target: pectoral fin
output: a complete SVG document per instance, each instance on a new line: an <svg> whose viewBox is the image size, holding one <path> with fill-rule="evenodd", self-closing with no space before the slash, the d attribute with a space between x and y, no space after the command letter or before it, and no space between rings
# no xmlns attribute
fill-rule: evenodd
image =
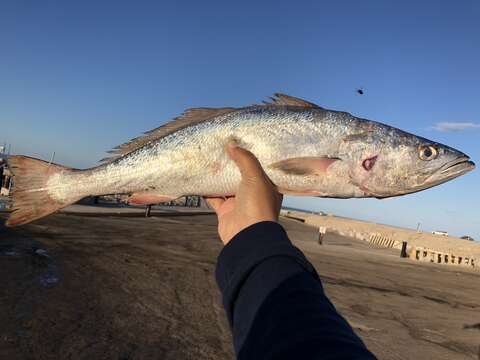
<svg viewBox="0 0 480 360"><path fill-rule="evenodd" d="M284 160L270 165L269 168L280 170L287 174L292 175L321 175L325 174L329 166L336 161L340 160L339 158L319 157L298 157Z"/></svg>
<svg viewBox="0 0 480 360"><path fill-rule="evenodd" d="M285 195L298 196L304 196L321 197L326 195L318 191L310 190L292 190L284 188L278 188L278 190L281 194Z"/></svg>

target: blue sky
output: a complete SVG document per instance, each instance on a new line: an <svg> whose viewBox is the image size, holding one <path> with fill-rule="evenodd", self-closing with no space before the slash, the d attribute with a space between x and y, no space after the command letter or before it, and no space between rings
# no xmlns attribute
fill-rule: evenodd
<svg viewBox="0 0 480 360"><path fill-rule="evenodd" d="M480 155L479 135L480 61L480 3L476 1L236 1L54 1L0 0L0 143L11 143L13 152L47 159L56 151L56 162L77 167L88 167L97 163L106 150L166 121L191 106L241 106L254 103L278 91L305 98L322 106L383 122L460 149L479 162ZM287 198L286 205L333 212L341 215L414 228L419 221L425 230L444 229L458 235L468 234L480 239L479 194L479 175L476 171L444 185L419 193L389 200L329 200L314 198ZM441 122L468 123L457 127L465 129L441 131L432 127ZM354 92L362 86L366 94L360 96Z"/></svg>

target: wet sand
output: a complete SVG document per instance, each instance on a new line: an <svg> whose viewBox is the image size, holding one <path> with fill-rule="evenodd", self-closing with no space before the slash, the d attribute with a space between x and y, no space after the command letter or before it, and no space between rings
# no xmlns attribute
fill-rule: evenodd
<svg viewBox="0 0 480 360"><path fill-rule="evenodd" d="M0 359L233 359L230 334L214 279L214 265L221 246L216 233L216 217L204 214L145 218L121 216L81 216L77 214L57 214L20 228L10 229L0 227ZM379 359L477 359L480 342L480 274L458 268L419 263L399 258L398 250L378 249L356 239L328 235L323 246L316 244L317 229L293 220L283 219L283 223L294 243L303 250L319 272L329 297Z"/></svg>

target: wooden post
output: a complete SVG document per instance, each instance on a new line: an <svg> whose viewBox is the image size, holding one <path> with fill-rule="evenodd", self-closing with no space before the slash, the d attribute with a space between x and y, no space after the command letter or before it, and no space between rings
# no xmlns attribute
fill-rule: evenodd
<svg viewBox="0 0 480 360"><path fill-rule="evenodd" d="M151 215L151 209L152 205L147 205L145 211L145 217L150 217Z"/></svg>
<svg viewBox="0 0 480 360"><path fill-rule="evenodd" d="M407 243L408 242L404 241L403 240L402 245L400 256L402 258L406 258L407 256L407 251L406 253L407 247Z"/></svg>
<svg viewBox="0 0 480 360"><path fill-rule="evenodd" d="M318 244L321 245L323 244L323 240L326 232L326 228L325 226L321 226L319 227L318 240Z"/></svg>

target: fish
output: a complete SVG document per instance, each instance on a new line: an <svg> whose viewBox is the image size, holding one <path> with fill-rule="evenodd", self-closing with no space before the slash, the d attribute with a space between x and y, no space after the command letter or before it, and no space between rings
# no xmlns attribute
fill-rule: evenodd
<svg viewBox="0 0 480 360"><path fill-rule="evenodd" d="M182 196L195 195L206 197L233 196L241 179L239 170L226 154L225 146L232 141L254 154L279 192L289 195L341 198L388 198L416 192L441 184L473 170L476 166L467 155L458 150L382 123L357 117L346 112L326 109L311 102L281 93L277 93L262 103L244 107L206 108L187 109L182 115L117 147L97 166L87 169L75 169L21 155L9 156L8 163L14 175L13 204L6 226L22 225L51 214L85 197L112 194L126 194L128 204L137 205L154 204L172 200Z"/></svg>

